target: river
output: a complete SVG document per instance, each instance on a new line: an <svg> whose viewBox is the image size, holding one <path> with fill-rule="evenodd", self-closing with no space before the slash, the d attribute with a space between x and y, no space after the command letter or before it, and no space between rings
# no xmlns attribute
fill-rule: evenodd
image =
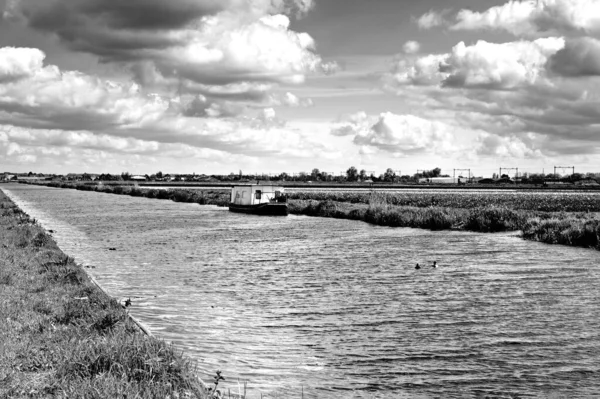
<svg viewBox="0 0 600 399"><path fill-rule="evenodd" d="M208 381L217 369L224 371L225 387L237 392L239 383L248 382L249 397L317 398L594 397L600 390L600 251L543 244L521 240L514 234L488 234L381 227L355 221L297 216L263 217L230 213L226 208L83 191L11 184L0 187L26 212L51 231L59 246L87 269L112 296L132 298L131 312L161 338L174 343L198 363L199 375ZM435 269L428 266L435 260L441 266ZM418 262L425 267L416 271L414 265Z"/></svg>

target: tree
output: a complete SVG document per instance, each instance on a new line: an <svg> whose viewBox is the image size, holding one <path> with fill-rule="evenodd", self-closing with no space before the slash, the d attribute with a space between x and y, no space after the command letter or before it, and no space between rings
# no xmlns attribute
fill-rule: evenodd
<svg viewBox="0 0 600 399"><path fill-rule="evenodd" d="M311 179L314 180L320 180L321 174L319 170L320 169L314 168L311 173Z"/></svg>
<svg viewBox="0 0 600 399"><path fill-rule="evenodd" d="M358 173L357 169L353 166L351 166L346 172L346 177L348 181L357 181L358 179Z"/></svg>
<svg viewBox="0 0 600 399"><path fill-rule="evenodd" d="M128 172L122 172L121 175L122 180L127 181L127 180L131 180L131 174Z"/></svg>
<svg viewBox="0 0 600 399"><path fill-rule="evenodd" d="M367 180L367 175L365 170L363 169L361 169L359 173L359 177L361 181L363 181Z"/></svg>
<svg viewBox="0 0 600 399"><path fill-rule="evenodd" d="M156 173L156 177L157 179L161 179L163 178L163 174L162 171L160 171Z"/></svg>
<svg viewBox="0 0 600 399"><path fill-rule="evenodd" d="M384 174L383 179L384 177L384 181L389 182L393 182L396 176L395 172L390 168L388 168Z"/></svg>

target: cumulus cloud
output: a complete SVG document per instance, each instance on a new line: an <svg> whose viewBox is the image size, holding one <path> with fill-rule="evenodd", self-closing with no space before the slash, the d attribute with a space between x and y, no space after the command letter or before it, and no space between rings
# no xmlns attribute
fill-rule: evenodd
<svg viewBox="0 0 600 399"><path fill-rule="evenodd" d="M398 156L425 153L447 153L456 149L454 133L455 128L442 122L428 120L409 114L399 115L388 112L383 113L378 116L370 116L363 112L359 112L344 117L332 126L331 134L338 137L353 136L353 143L361 148L361 153L368 154L368 148L381 150Z"/></svg>
<svg viewBox="0 0 600 399"><path fill-rule="evenodd" d="M139 0L124 2L113 0L53 0L45 1L23 0L4 10L7 17L20 20L32 28L57 35L69 48L99 56L104 62L151 63L156 67L156 71L168 78L186 79L203 84L218 85L248 81L281 82L302 82L306 73L329 72L335 69L335 64L323 63L315 51L314 39L306 33L289 30L290 20L286 14L303 14L312 8L313 0L177 0L173 1Z"/></svg>
<svg viewBox="0 0 600 399"><path fill-rule="evenodd" d="M391 72L387 78L394 83L400 84L421 85L436 85L442 82L448 75L440 71L448 58L448 54L432 54L417 58L410 58L398 57L395 61Z"/></svg>
<svg viewBox="0 0 600 399"><path fill-rule="evenodd" d="M461 10L456 17L457 23L450 28L456 30L464 30L487 29L504 30L517 36L530 35L584 34L591 34L595 35L600 33L600 0L530 0L516 1L512 0L502 5L493 7L483 12L474 12L470 10Z"/></svg>
<svg viewBox="0 0 600 399"><path fill-rule="evenodd" d="M42 51L32 48L22 48L6 47L4 48L0 48L0 84L29 77L41 69L45 55Z"/></svg>
<svg viewBox="0 0 600 399"><path fill-rule="evenodd" d="M420 48L420 46L419 42L415 41L407 41L403 46L403 50L405 54L413 54L419 52Z"/></svg>
<svg viewBox="0 0 600 399"><path fill-rule="evenodd" d="M424 85L439 85L457 87L485 88L503 90L508 90L534 84L544 78L546 73L546 65L549 58L564 48L566 42L561 38L542 38L532 42L526 41L503 43L491 43L481 40L474 45L468 46L461 42L454 46L450 54L430 55L413 59L399 58L387 78L397 84Z"/></svg>
<svg viewBox="0 0 600 399"><path fill-rule="evenodd" d="M529 158L538 158L542 157L542 152L538 149L533 148L523 141L522 139L515 136L501 136L484 132L479 135L476 141L476 145L475 150L478 155L500 158L526 159Z"/></svg>
<svg viewBox="0 0 600 399"><path fill-rule="evenodd" d="M446 21L445 17L449 12L449 10L438 11L431 10L415 20L417 24L420 29L431 29L435 27L443 26L447 25L447 21Z"/></svg>
<svg viewBox="0 0 600 399"><path fill-rule="evenodd" d="M497 44L479 40L475 45L467 46L462 42L455 46L441 70L448 75L442 83L449 86L486 87L497 89L513 89L520 86L534 84L544 75L547 59L566 46L563 38L543 38L532 42L524 41Z"/></svg>

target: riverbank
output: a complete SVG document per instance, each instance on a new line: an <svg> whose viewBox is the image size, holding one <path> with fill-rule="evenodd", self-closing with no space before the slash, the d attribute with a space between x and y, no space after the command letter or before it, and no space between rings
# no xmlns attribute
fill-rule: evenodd
<svg viewBox="0 0 600 399"><path fill-rule="evenodd" d="M0 191L0 320L0 397L31 397L104 398L115 397L148 398L209 398L208 394L200 381L195 377L193 365L171 346L144 333L115 299L108 296L94 284L82 268L60 250L50 235Z"/></svg>
<svg viewBox="0 0 600 399"><path fill-rule="evenodd" d="M291 214L359 220L381 226L421 228L435 230L450 229L483 232L521 231L521 238L540 242L589 248L600 250L600 200L588 194L558 196L551 193L536 193L525 196L514 194L469 193L465 195L417 193L365 193L308 191L292 193L288 202ZM42 183L46 186L163 199L207 205L228 206L230 190L149 189L132 186L117 186L62 183Z"/></svg>

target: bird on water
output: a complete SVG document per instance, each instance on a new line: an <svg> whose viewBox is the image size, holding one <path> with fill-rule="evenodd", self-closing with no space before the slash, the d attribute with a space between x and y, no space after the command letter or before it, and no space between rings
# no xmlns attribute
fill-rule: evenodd
<svg viewBox="0 0 600 399"><path fill-rule="evenodd" d="M438 266L436 261L434 261L432 265L433 268L437 268Z"/></svg>
<svg viewBox="0 0 600 399"><path fill-rule="evenodd" d="M421 269L421 266L417 263L415 267L415 269Z"/></svg>

